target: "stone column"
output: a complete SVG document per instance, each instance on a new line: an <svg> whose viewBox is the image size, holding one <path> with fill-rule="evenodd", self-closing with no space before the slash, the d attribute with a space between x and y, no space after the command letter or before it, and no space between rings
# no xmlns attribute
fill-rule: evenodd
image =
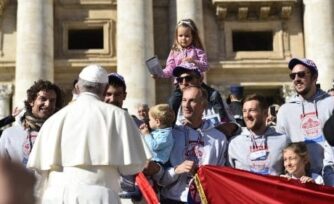
<svg viewBox="0 0 334 204"><path fill-rule="evenodd" d="M188 18L192 19L195 23L199 31L200 37L203 44L205 44L204 41L204 32L203 15L203 11L202 0L176 0L177 16L177 22L182 19L187 18Z"/></svg>
<svg viewBox="0 0 334 204"><path fill-rule="evenodd" d="M192 19L195 23L199 31L199 36L204 47L205 47L204 25L203 22L203 4L202 0L176 0L176 2L177 22L181 20L182 19L188 18ZM206 72L205 74L204 72L204 82L207 82Z"/></svg>
<svg viewBox="0 0 334 204"><path fill-rule="evenodd" d="M54 44L53 31L54 33L53 24L53 0L18 0L17 21L17 45L16 62L15 85L15 96L14 103L17 105L22 104L22 102L26 97L26 91L36 80L40 79L53 81L54 75L53 67L54 67Z"/></svg>
<svg viewBox="0 0 334 204"><path fill-rule="evenodd" d="M125 77L127 88L127 97L124 104L124 107L129 109L129 113L136 114L135 107L138 103L145 103L150 106L155 104L155 81L150 75L145 65L145 61L154 55L153 26L153 9L152 0L118 0L117 3L117 72Z"/></svg>
<svg viewBox="0 0 334 204"><path fill-rule="evenodd" d="M10 100L13 93L13 85L10 83L1 83L0 86L0 119L1 119L7 116L11 113L10 106Z"/></svg>
<svg viewBox="0 0 334 204"><path fill-rule="evenodd" d="M334 17L334 1L330 0L304 0L304 23L305 45L306 57L314 60L317 65L319 70L319 74L318 81L320 83L323 90L327 90L333 86L332 84L334 79Z"/></svg>
<svg viewBox="0 0 334 204"><path fill-rule="evenodd" d="M3 21L3 17L4 19L3 15L7 5L8 1L9 0L0 0L0 27L2 27ZM0 56L3 56L3 33L1 28L0 31Z"/></svg>

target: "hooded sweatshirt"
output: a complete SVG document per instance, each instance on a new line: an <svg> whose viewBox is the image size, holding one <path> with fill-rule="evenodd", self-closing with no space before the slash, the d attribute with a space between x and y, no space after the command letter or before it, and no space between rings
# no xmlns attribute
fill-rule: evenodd
<svg viewBox="0 0 334 204"><path fill-rule="evenodd" d="M236 136L231 139L228 149L228 153L229 163L233 168L241 169L255 173L266 175L279 175L283 172L282 157L282 151L287 145L290 141L288 140L287 136L283 134L277 133L273 127L268 127L263 135L256 135L249 130L243 126L241 134ZM255 143L257 147L258 146L257 150L253 148ZM264 144L265 148L259 148Z"/></svg>
<svg viewBox="0 0 334 204"><path fill-rule="evenodd" d="M292 142L299 142L304 141L307 145L311 166L311 172L320 174L323 166L334 164L334 159L333 152L323 135L323 127L325 123L332 114L334 107L334 97L330 96L325 92L320 89L319 88L314 96L307 100L298 95L293 98L281 107L278 112L277 123L276 127L277 131L285 134L290 137Z"/></svg>

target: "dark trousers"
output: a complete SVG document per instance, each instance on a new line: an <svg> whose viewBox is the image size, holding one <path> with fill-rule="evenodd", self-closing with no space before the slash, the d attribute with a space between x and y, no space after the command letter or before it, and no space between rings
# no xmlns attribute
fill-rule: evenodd
<svg viewBox="0 0 334 204"><path fill-rule="evenodd" d="M162 198L160 201L161 204L186 204L186 202L183 202L170 199L166 198Z"/></svg>

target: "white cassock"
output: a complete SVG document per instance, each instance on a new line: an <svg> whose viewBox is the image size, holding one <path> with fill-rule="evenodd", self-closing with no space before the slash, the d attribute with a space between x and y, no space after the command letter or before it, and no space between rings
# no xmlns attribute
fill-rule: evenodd
<svg viewBox="0 0 334 204"><path fill-rule="evenodd" d="M137 128L129 114L124 110L112 105L101 102L96 95L86 92L80 95L76 101L71 103L56 113L47 120L42 127L38 135L28 162L27 167L35 170L42 175L41 184L39 188L41 202L50 204L55 203L74 204L78 203L107 204L111 203L115 204L119 203L118 192L120 191L119 180L120 174L125 175L131 175L141 171L144 167L147 161L151 158L151 154Z"/></svg>

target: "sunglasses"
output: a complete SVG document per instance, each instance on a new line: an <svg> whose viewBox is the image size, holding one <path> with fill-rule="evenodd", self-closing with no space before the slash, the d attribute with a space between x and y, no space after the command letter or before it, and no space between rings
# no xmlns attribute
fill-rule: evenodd
<svg viewBox="0 0 334 204"><path fill-rule="evenodd" d="M193 80L195 78L192 76L185 76L183 77L177 77L176 79L177 83L181 83L185 80L187 82L189 82Z"/></svg>
<svg viewBox="0 0 334 204"><path fill-rule="evenodd" d="M289 75L292 81L293 80L294 80L297 75L299 78L304 78L305 77L307 73L308 73L310 72L302 71L300 72L290 73Z"/></svg>

